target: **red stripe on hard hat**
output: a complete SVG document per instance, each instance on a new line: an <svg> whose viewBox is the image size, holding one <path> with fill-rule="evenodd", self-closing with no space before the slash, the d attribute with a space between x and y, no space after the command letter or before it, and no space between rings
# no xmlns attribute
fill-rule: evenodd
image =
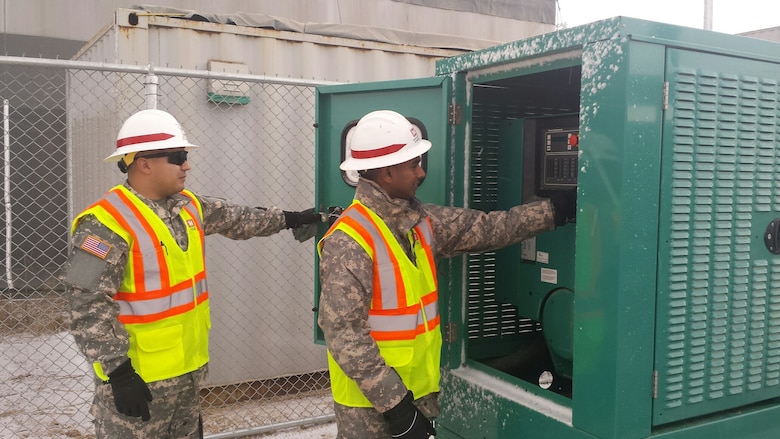
<svg viewBox="0 0 780 439"><path fill-rule="evenodd" d="M157 134L152 134L137 136L128 137L117 140L117 148L130 145L149 142L159 141L166 140L170 138L174 137L174 135L166 133L155 133Z"/></svg>
<svg viewBox="0 0 780 439"><path fill-rule="evenodd" d="M358 159L374 158L390 154L396 152L401 149L406 145L404 144L394 144L385 147L368 151L360 151L352 150L351 153L352 157Z"/></svg>

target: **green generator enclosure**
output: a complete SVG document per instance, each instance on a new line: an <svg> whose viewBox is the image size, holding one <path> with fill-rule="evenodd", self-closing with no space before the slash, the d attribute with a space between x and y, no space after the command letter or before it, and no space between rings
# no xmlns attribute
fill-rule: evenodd
<svg viewBox="0 0 780 439"><path fill-rule="evenodd" d="M339 171L351 127L368 111L390 108L407 116L434 145L422 160L428 175L417 195L423 202L499 211L559 191L577 189L577 221L499 251L438 260L443 335L441 415L437 420L437 439L462 438L780 438L780 60L780 44L714 32L618 17L439 60L434 78L324 86L316 90L316 203L322 210L350 205L357 176ZM315 327L319 280L315 271ZM322 333L315 329L315 339L322 343Z"/></svg>

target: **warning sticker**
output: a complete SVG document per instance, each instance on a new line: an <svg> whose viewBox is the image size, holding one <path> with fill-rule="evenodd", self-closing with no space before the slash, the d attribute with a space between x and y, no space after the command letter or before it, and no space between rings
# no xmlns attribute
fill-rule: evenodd
<svg viewBox="0 0 780 439"><path fill-rule="evenodd" d="M557 278L557 270L553 269L545 268L541 268L541 281L545 283L556 284L558 283Z"/></svg>

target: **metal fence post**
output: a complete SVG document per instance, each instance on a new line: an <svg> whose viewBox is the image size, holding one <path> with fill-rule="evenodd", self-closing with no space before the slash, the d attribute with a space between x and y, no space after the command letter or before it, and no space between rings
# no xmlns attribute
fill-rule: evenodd
<svg viewBox="0 0 780 439"><path fill-rule="evenodd" d="M4 198L6 226L6 271L7 289L13 292L12 252L13 248L12 231L12 208L10 187L10 173L11 169L10 158L10 135L9 112L9 104L8 99L3 99L3 143L4 169L3 176Z"/></svg>
<svg viewBox="0 0 780 439"><path fill-rule="evenodd" d="M148 67L149 71L150 72L146 75L146 79L144 83L146 88L146 99L147 109L157 109L158 97L158 77L153 72L153 68L150 64Z"/></svg>

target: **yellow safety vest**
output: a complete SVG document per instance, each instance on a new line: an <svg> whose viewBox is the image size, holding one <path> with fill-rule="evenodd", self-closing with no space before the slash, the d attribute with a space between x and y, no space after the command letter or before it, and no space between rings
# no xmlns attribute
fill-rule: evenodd
<svg viewBox="0 0 780 439"><path fill-rule="evenodd" d="M431 248L433 232L428 217L408 233L417 265L410 260L382 219L356 199L318 243L318 253L325 239L335 230L341 230L356 241L373 260L373 284L372 301L368 315L368 322L380 353L388 365L397 371L405 385L419 398L439 390L441 346L442 342L438 304L438 291L435 264ZM340 404L353 407L373 407L355 381L348 377L328 352L329 370L334 401Z"/></svg>
<svg viewBox="0 0 780 439"><path fill-rule="evenodd" d="M148 383L179 376L197 369L208 362L208 334L211 327L205 264L202 206L190 191L181 192L191 200L180 212L180 217L185 223L188 239L188 249L183 251L163 221L141 200L122 185L113 188L101 199L81 213L73 222L72 233L82 215L92 214L103 224L124 239L130 248L122 282L114 298L119 306L119 321L124 324L130 336L128 354L137 373ZM98 361L93 366L98 377L109 380Z"/></svg>

